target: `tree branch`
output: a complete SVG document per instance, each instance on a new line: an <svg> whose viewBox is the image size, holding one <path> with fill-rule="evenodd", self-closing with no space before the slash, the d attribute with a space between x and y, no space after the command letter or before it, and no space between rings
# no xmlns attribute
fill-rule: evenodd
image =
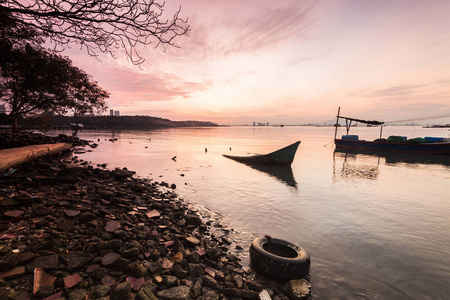
<svg viewBox="0 0 450 300"><path fill-rule="evenodd" d="M163 19L164 4L153 1L139 0L39 0L29 1L9 0L5 2L0 1L0 10L10 13L19 23L29 25L40 31L54 42L56 48L60 47L64 49L69 43L74 42L86 48L89 55L98 57L99 52L108 53L114 57L117 50L123 48L127 56L133 64L141 64L145 60L139 51L141 47L155 43L156 47L163 46L164 50L167 45L176 47L175 38L187 34L190 30L187 20L180 18L181 7L175 12L172 19Z"/></svg>

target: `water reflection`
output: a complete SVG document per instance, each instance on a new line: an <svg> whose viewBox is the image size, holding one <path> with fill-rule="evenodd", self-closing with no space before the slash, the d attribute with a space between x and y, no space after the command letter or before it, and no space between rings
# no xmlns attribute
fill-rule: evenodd
<svg viewBox="0 0 450 300"><path fill-rule="evenodd" d="M404 153L388 153L390 152L382 153L364 152L358 151L353 152L349 150L342 151L336 150L334 154L338 153L342 155L351 156L355 157L359 155L360 158L361 156L368 157L374 157L378 158L378 165L381 157L383 158L386 164L397 164L401 163L410 164L433 164L446 166L450 166L450 156L442 155L435 155L429 154L425 155Z"/></svg>
<svg viewBox="0 0 450 300"><path fill-rule="evenodd" d="M286 166L287 165L270 165L253 163L243 162L238 162L246 165L254 169L267 174L288 185L292 187L297 188L297 182L295 181L292 169L290 165Z"/></svg>
<svg viewBox="0 0 450 300"><path fill-rule="evenodd" d="M356 163L358 154L337 152L335 151L333 155L333 179L336 179L336 159L342 159L342 167L338 174L341 178L357 178L374 180L378 179L379 171L380 157L373 161L364 160L364 164ZM369 161L372 164L368 164Z"/></svg>

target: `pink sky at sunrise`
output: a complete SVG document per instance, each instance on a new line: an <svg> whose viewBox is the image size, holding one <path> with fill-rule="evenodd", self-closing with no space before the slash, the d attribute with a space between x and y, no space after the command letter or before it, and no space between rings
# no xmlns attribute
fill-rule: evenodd
<svg viewBox="0 0 450 300"><path fill-rule="evenodd" d="M149 48L142 51L147 61L140 68L129 63L121 52L116 59L103 55L100 62L73 47L65 52L77 65L93 76L111 95L108 104L109 108L120 111L121 115L147 115L177 120L200 120L233 125L267 121L273 124L295 124L318 123L334 119L339 105L343 115L385 121L420 118L450 113L450 1L442 0L420 1L416 0L390 1L331 0L319 1L286 0L278 1L254 0L208 0L166 0L167 13L181 6L181 17L188 17L191 30L188 36L179 38L176 43L181 48ZM434 123L450 123L449 118L430 121Z"/></svg>

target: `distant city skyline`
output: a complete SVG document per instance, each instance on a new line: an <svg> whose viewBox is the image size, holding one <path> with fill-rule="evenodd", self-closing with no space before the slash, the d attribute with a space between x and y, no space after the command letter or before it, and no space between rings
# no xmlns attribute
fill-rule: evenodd
<svg viewBox="0 0 450 300"><path fill-rule="evenodd" d="M438 0L429 1L409 0L384 1L332 0L314 1L281 0L276 2L259 0L239 1L235 0L210 2L170 0L166 2L167 17L181 5L181 16L189 19L191 30L188 36L179 38L176 42L179 48L151 48L144 50L146 61L141 67L134 66L120 53L116 59L101 55L101 62L74 47L65 51L75 64L94 76L101 86L112 94L107 103L124 115L146 115L176 120L191 120L210 121L222 124L251 124L255 119L274 124L299 124L318 123L333 119L340 105L343 114L360 118L390 121L421 118L446 113L450 116L450 23L450 1ZM450 123L450 117L428 122Z"/></svg>

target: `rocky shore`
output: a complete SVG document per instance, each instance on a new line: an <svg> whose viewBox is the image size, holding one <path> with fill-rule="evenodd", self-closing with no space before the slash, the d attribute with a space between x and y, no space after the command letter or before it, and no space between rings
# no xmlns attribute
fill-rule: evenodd
<svg viewBox="0 0 450 300"><path fill-rule="evenodd" d="M0 177L0 299L235 299L257 299L260 292L265 288L273 299L302 299L305 294L296 293L296 280L283 284L257 280L249 268L241 265L238 257L230 248L230 241L225 234L219 235L212 233L211 228L214 224L188 207L174 192L175 186L134 177L132 172L126 169L107 170L100 167L94 167L74 158L53 157L19 167L14 173Z"/></svg>

